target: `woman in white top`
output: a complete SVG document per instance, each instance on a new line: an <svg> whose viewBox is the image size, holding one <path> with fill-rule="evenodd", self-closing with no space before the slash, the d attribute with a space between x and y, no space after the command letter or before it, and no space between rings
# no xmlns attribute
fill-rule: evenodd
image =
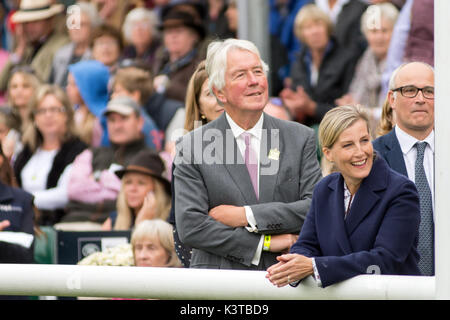
<svg viewBox="0 0 450 320"><path fill-rule="evenodd" d="M20 187L34 195L34 203L40 212L37 221L39 225L52 225L60 220L64 214L64 208L68 202L67 191L67 186L71 165L75 157L87 147L75 134L73 115L73 110L65 92L58 86L44 85L37 92L36 101L32 106L30 116L31 125L24 133L23 137L24 149L17 157L14 164L14 171Z"/></svg>

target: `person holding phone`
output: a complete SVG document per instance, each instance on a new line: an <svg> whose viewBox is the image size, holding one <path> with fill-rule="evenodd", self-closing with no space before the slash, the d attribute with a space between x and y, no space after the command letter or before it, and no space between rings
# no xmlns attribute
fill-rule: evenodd
<svg viewBox="0 0 450 320"><path fill-rule="evenodd" d="M103 230L126 230L130 229L141 221L154 219L158 218L164 220L168 220L171 203L171 186L165 175L166 171L164 162L156 152L149 150L143 150L136 155L125 169L116 171L116 175L120 178L122 182L117 201L117 210L110 215L103 225Z"/></svg>

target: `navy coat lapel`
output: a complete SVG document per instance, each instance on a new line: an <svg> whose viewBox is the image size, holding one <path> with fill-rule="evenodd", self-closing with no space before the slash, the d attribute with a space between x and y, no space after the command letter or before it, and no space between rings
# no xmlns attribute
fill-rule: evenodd
<svg viewBox="0 0 450 320"><path fill-rule="evenodd" d="M385 154L386 160L391 168L396 171L406 176L407 176L407 172L406 167L404 160L402 151L394 129L392 129L386 136L385 142L385 146L387 150Z"/></svg>
<svg viewBox="0 0 450 320"><path fill-rule="evenodd" d="M261 137L260 158L259 192L259 202L272 202L273 200L274 194L278 176L281 157L285 154L282 143L280 141L279 128L275 127L270 116L264 113L263 130Z"/></svg>
<svg viewBox="0 0 450 320"><path fill-rule="evenodd" d="M344 221L344 190L343 185L344 181L342 175L338 174L329 184L328 187L333 190L332 196L330 203L334 206L327 209L331 212L333 229L335 230L336 240L344 254L345 255L354 252L349 241L346 228Z"/></svg>
<svg viewBox="0 0 450 320"><path fill-rule="evenodd" d="M216 126L223 138L223 149L218 151L218 158L222 160L222 162L240 191L247 204L253 204L258 202L251 181L250 176L231 129L226 119L225 112L216 120Z"/></svg>
<svg viewBox="0 0 450 320"><path fill-rule="evenodd" d="M380 198L376 191L384 190L387 186L387 181L388 167L382 158L375 160L370 173L363 181L356 194L345 222L349 237L357 227L370 212L374 205L378 202Z"/></svg>

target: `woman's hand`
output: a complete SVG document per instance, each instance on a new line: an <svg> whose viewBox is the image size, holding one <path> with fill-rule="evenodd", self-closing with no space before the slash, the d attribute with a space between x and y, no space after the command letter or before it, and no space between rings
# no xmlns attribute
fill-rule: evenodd
<svg viewBox="0 0 450 320"><path fill-rule="evenodd" d="M150 191L146 196L143 203L142 207L139 211L136 217L135 225L144 220L150 220L155 218L156 214L156 199L153 191Z"/></svg>
<svg viewBox="0 0 450 320"><path fill-rule="evenodd" d="M6 228L10 226L10 221L8 220L2 220L4 221L0 221L0 231L2 231Z"/></svg>
<svg viewBox="0 0 450 320"><path fill-rule="evenodd" d="M302 255L296 254L285 254L277 257L278 263L268 268L266 278L270 280L272 284L278 287L282 287L288 284L302 279L308 276L313 274L313 270L312 259Z"/></svg>
<svg viewBox="0 0 450 320"><path fill-rule="evenodd" d="M298 86L295 91L289 88L283 89L280 95L284 105L290 110L291 114L296 114L300 112L310 116L314 115L317 104L311 99L302 86Z"/></svg>

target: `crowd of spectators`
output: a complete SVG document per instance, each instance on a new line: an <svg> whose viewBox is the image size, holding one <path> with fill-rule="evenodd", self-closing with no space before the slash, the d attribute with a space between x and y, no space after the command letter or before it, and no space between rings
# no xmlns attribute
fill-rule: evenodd
<svg viewBox="0 0 450 320"><path fill-rule="evenodd" d="M150 265L142 251L148 238L160 245L173 244L180 261L176 260L169 248L165 247L163 262L154 265L189 266L190 248L181 243L175 229L173 190L170 186L174 166L175 138L219 117L224 110L210 91L205 64L208 44L213 40L237 37L238 23L236 0L85 0L16 0L0 2L1 29L0 56L0 193L11 193L23 213L21 222L9 219L8 207L0 206L0 230L25 233L38 237L40 227L77 226L78 230L85 222L100 230L132 230L140 221L160 219L171 223L174 238L169 240L142 234L151 226L142 227L133 239L132 248L137 265ZM341 105L360 104L369 112L371 131L383 135L391 130L396 121L387 96L388 79L395 68L406 61L423 61L433 66L433 0L267 0L269 4L268 24L271 46L271 98L265 112L278 118L301 123L317 130L322 119L329 110ZM317 148L324 175L333 170ZM20 261L32 262L28 252L16 251ZM2 255L9 251L0 251L0 261L6 261Z"/></svg>

